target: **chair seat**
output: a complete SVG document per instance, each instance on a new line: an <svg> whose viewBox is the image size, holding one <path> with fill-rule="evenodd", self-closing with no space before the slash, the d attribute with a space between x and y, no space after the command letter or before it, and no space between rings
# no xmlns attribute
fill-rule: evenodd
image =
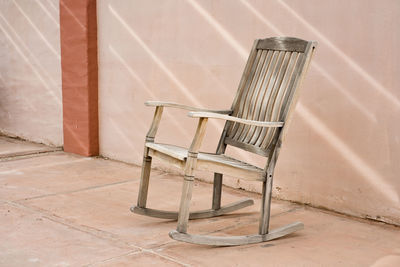
<svg viewBox="0 0 400 267"><path fill-rule="evenodd" d="M264 170L260 168L242 161L227 156L223 154L215 154L211 153L199 152L197 160L197 169L202 170L219 172L249 180L257 180L264 181ZM186 159L188 154L188 149L174 145L157 143L145 143L146 147L176 159L183 162L187 160Z"/></svg>

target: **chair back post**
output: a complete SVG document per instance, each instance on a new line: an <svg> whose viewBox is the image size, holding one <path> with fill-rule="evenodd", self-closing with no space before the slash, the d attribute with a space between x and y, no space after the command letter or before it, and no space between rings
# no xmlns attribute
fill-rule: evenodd
<svg viewBox="0 0 400 267"><path fill-rule="evenodd" d="M231 110L234 111L237 102L240 97L244 85L250 73L252 65L256 56L256 49L260 39L256 39L253 43L248 59L246 63L244 71L239 84L237 92L238 92L235 96L233 102L231 106ZM222 154L225 152L226 146L227 145L224 141L227 133L228 132L230 127L233 123L229 121L228 120L225 124L223 131L219 140L219 141L216 152L218 154ZM232 114L232 116L236 116L236 114Z"/></svg>
<svg viewBox="0 0 400 267"><path fill-rule="evenodd" d="M289 96L288 101L283 114L283 118L285 123L283 127L279 129L279 133L270 151L265 169L265 180L263 183L263 190L261 211L259 227L259 234L263 235L268 233L269 228L270 210L271 199L272 195L273 181L274 170L277 162L281 147L289 127L293 112L298 101L299 93L303 79L308 70L310 62L317 44L316 42L308 42L306 49L300 63L302 67L294 78L293 90Z"/></svg>
<svg viewBox="0 0 400 267"><path fill-rule="evenodd" d="M222 183L223 175L220 173L215 173L214 176L213 188L212 209L216 210L220 209L221 205ZM251 50L242 76L237 91L241 92L243 87L245 83L248 78L252 65L256 56L256 48L258 44L259 40L257 38L254 42ZM227 146L225 142L226 135L230 128L233 122L227 121L225 124L217 146L216 154L224 154ZM231 106L231 110L233 111L239 98L240 93L236 93L235 97ZM234 116L236 114L231 114Z"/></svg>
<svg viewBox="0 0 400 267"><path fill-rule="evenodd" d="M282 130L282 134L279 135L279 139L283 142L285 140L288 128L292 119L292 114L297 104L303 80L309 69L311 60L314 55L315 50L318 44L316 41L310 41L307 46L305 53L304 59L305 61L304 66L299 75L299 78L291 100L290 98L286 109L284 115L285 119L285 123Z"/></svg>

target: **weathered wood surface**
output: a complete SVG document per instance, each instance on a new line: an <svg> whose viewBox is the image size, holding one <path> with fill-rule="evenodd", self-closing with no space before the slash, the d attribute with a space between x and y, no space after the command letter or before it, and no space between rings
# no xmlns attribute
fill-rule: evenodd
<svg viewBox="0 0 400 267"><path fill-rule="evenodd" d="M162 115L163 111L163 107L159 106L161 107L156 107L152 123L148 132L146 136L146 142L154 142L154 139L157 132Z"/></svg>
<svg viewBox="0 0 400 267"><path fill-rule="evenodd" d="M265 173L263 169L250 164L222 154L215 154L198 152L196 164L196 169L215 172L219 172L248 180L254 180L263 181ZM188 155L188 150L184 148L168 144L150 143L146 143L146 145L150 150L150 155L158 157L166 163L178 168L184 169L186 160ZM160 155L161 153L165 155Z"/></svg>
<svg viewBox="0 0 400 267"><path fill-rule="evenodd" d="M137 207L133 207L132 211L139 214L155 217L178 220L177 230L170 232L171 238L181 241L192 243L221 246L241 245L262 242L278 238L303 228L303 224L299 222L288 225L269 232L270 212L274 170L282 143L286 133L299 93L298 89L303 80L317 43L290 37L275 37L255 41L252 48L234 100L230 110L212 110L191 107L170 102L154 101L147 101L146 105L156 107L153 121L146 138L142 174ZM187 234L188 219L203 218L217 216L253 204L250 200L240 201L221 208L222 180L223 174L250 180L262 181L263 189L258 235L225 237L193 235ZM152 157L156 157L169 164L184 170L184 175L181 199L179 212L162 211L146 208L147 191ZM197 130L189 149L167 144L154 143L154 140L164 107L180 108L191 111L188 115L199 119ZM212 209L189 213L189 209L192 193L195 169L214 172L214 180L212 204ZM208 118L225 120L226 122L217 147L216 153L203 153L199 151L205 131ZM267 164L263 170L249 163L240 161L225 155L227 144L247 151L261 155L267 158Z"/></svg>
<svg viewBox="0 0 400 267"><path fill-rule="evenodd" d="M285 236L294 232L300 230L304 229L304 224L300 222L296 222L271 231L267 234L261 235L233 236L216 236L198 235L194 235L185 233L181 233L177 231L172 231L168 234L171 238L176 240L189 243L206 245L219 246L234 246L251 244L264 242L279 238Z"/></svg>
<svg viewBox="0 0 400 267"><path fill-rule="evenodd" d="M198 124L194 138L189 149L184 170L184 178L179 212L178 216L178 220L177 231L184 233L187 231L187 226L189 218L189 210L192 194L193 185L194 177L193 172L196 166L197 161L198 151L200 147L205 134L206 126L208 119L206 118L199 118Z"/></svg>
<svg viewBox="0 0 400 267"><path fill-rule="evenodd" d="M306 49L308 42L304 40L296 38L290 37L273 37L271 38L267 38L259 41L258 46L257 44L257 49L266 49L283 51L300 52L304 53Z"/></svg>
<svg viewBox="0 0 400 267"><path fill-rule="evenodd" d="M151 168L151 163L152 159L148 154L147 148L145 148L145 156L143 157L143 161L140 181L138 198L137 205L142 208L146 207L148 191L149 183Z"/></svg>
<svg viewBox="0 0 400 267"><path fill-rule="evenodd" d="M223 215L240 209L253 205L254 201L251 199L245 199L223 206L218 209L209 209L191 212L190 211L189 219L198 219L214 217ZM178 220L178 212L172 211L167 211L147 208L143 208L136 206L132 206L131 211L137 214L145 215L151 217L165 219Z"/></svg>
<svg viewBox="0 0 400 267"><path fill-rule="evenodd" d="M164 107L168 107L182 109L192 111L211 112L215 113L226 114L231 114L232 112L232 110L213 110L202 108L193 107L185 105L172 102L158 101L146 101L145 104L147 106Z"/></svg>
<svg viewBox="0 0 400 267"><path fill-rule="evenodd" d="M277 121L272 122L262 121L249 120L236 117L227 115L209 112L189 112L188 115L189 117L198 118L212 118L224 120L241 123L255 126L266 127L282 127L285 123Z"/></svg>

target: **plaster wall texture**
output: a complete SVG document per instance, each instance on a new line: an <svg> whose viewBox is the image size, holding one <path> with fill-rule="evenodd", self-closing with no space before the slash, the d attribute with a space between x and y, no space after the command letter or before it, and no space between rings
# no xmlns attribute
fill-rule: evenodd
<svg viewBox="0 0 400 267"><path fill-rule="evenodd" d="M62 131L61 79L60 52L59 5L57 0L39 0L35 1L25 0L9 0L0 2L0 127L0 131L8 135L21 137L33 141L56 146L61 146L63 142Z"/></svg>
<svg viewBox="0 0 400 267"><path fill-rule="evenodd" d="M293 36L319 42L319 47L303 84L301 96L276 167L274 186L274 195L279 198L306 203L357 216L370 218L400 225L400 94L400 64L398 60L400 43L400 2L393 0L376 1L312 0L306 2L299 0L261 1L251 0L179 1L122 1L98 0L99 94L100 152L104 156L141 165L144 139L155 109L143 106L145 100L166 100L180 103L217 109L229 108L234 97L253 39L274 36ZM166 108L156 141L189 146L198 121L187 117L185 112ZM224 122L210 120L202 151L214 151ZM224 179L227 185L260 192L261 185L234 179ZM229 149L231 153L263 165L262 159ZM199 173L200 178L211 180L212 174ZM154 162L156 166L172 171L171 167Z"/></svg>

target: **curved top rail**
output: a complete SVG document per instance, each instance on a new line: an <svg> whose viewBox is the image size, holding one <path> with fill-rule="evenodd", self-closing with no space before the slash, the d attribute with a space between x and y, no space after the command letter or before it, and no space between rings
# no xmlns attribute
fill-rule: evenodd
<svg viewBox="0 0 400 267"><path fill-rule="evenodd" d="M297 38L291 37L270 37L272 38L261 39L259 40L256 48L259 49L266 49L282 51L299 52L304 53L309 42L305 40Z"/></svg>

